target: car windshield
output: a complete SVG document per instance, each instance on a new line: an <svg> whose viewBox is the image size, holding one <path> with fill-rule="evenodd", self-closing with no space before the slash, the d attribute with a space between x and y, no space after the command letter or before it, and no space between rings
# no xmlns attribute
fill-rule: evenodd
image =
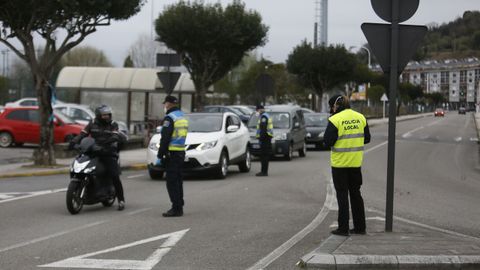
<svg viewBox="0 0 480 270"><path fill-rule="evenodd" d="M436 111L443 111L443 109L441 108L437 108Z"/></svg>
<svg viewBox="0 0 480 270"><path fill-rule="evenodd" d="M273 128L276 129L286 129L290 128L290 114L287 112L267 112L270 117L271 117L273 124ZM255 113L250 119L248 123L248 127L251 128L256 128L258 120L258 117Z"/></svg>
<svg viewBox="0 0 480 270"><path fill-rule="evenodd" d="M56 109L54 109L56 117L60 119L63 123L64 124L75 124L75 122L70 118L64 114L60 111Z"/></svg>
<svg viewBox="0 0 480 270"><path fill-rule="evenodd" d="M190 114L186 116L189 122L188 132L217 132L221 130L222 128L223 116L221 115L205 114Z"/></svg>
<svg viewBox="0 0 480 270"><path fill-rule="evenodd" d="M318 114L305 114L305 122L307 127L326 127L328 124L328 115Z"/></svg>

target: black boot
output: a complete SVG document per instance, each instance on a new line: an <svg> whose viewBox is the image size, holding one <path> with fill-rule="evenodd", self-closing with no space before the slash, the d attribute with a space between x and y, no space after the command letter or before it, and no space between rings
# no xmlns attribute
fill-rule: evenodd
<svg viewBox="0 0 480 270"><path fill-rule="evenodd" d="M164 217L178 217L183 216L183 210L181 209L175 209L173 208L171 209L161 215Z"/></svg>

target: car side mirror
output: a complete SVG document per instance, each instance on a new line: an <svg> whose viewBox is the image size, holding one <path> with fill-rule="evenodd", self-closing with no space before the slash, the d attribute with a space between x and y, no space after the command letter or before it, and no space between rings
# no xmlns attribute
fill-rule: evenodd
<svg viewBox="0 0 480 270"><path fill-rule="evenodd" d="M55 118L53 121L54 126L61 126L61 122L59 121L57 121L59 120Z"/></svg>
<svg viewBox="0 0 480 270"><path fill-rule="evenodd" d="M155 131L157 132L155 133L161 133L162 129L162 126L157 126Z"/></svg>
<svg viewBox="0 0 480 270"><path fill-rule="evenodd" d="M227 127L227 133L231 133L235 132L239 130L239 126L235 125L231 125Z"/></svg>

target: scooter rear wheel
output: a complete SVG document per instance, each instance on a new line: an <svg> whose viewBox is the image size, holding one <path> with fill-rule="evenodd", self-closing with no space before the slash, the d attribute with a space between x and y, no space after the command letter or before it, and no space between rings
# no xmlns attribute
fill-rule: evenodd
<svg viewBox="0 0 480 270"><path fill-rule="evenodd" d="M83 201L80 197L82 190L82 186L77 182L70 182L66 194L66 203L68 211L73 215L78 214L81 210L83 206Z"/></svg>
<svg viewBox="0 0 480 270"><path fill-rule="evenodd" d="M101 202L104 207L110 207L114 204L115 200L115 196L113 196L113 197L107 200L105 200Z"/></svg>

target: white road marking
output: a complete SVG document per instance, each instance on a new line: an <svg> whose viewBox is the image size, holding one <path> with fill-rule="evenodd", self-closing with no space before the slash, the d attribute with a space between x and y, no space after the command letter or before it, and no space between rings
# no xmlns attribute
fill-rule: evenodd
<svg viewBox="0 0 480 270"><path fill-rule="evenodd" d="M454 138L455 141L458 142L462 141L462 137L458 137Z"/></svg>
<svg viewBox="0 0 480 270"><path fill-rule="evenodd" d="M321 224L329 212L335 201L333 189L333 183L330 183L327 187L327 194L326 199L322 208L318 215L314 219L314 220L303 229L279 247L263 258L248 269L249 270L254 270L263 269L269 265L292 247Z"/></svg>
<svg viewBox="0 0 480 270"><path fill-rule="evenodd" d="M40 265L37 267L75 268L113 269L149 270L150 270L161 261L162 257L168 253L175 245L190 229L184 229L186 230L179 231L150 238L119 246L107 249L70 258L49 264L44 265ZM160 247L156 250L145 260L126 260L104 259L88 259L88 257L92 257L98 255L116 251L156 241L162 239L166 239Z"/></svg>
<svg viewBox="0 0 480 270"><path fill-rule="evenodd" d="M29 245L36 243L54 238L60 236L70 233L88 228L102 224L106 222L107 221L101 221L93 223L92 223L75 228L68 230L63 231L53 234L35 239L28 241L20 243L1 249L0 248L0 253L10 250Z"/></svg>
<svg viewBox="0 0 480 270"><path fill-rule="evenodd" d="M470 138L470 141L473 141L478 142L480 140L477 138Z"/></svg>
<svg viewBox="0 0 480 270"><path fill-rule="evenodd" d="M133 215L143 212L153 209L151 208L145 208L137 210L127 213L127 215Z"/></svg>
<svg viewBox="0 0 480 270"><path fill-rule="evenodd" d="M375 146L364 151L365 154L372 151L385 145L389 142L387 141L385 141Z"/></svg>
<svg viewBox="0 0 480 270"><path fill-rule="evenodd" d="M419 130L424 128L424 126L421 126L417 128L407 132L402 135L402 138L406 138L411 137L412 133L413 133Z"/></svg>
<svg viewBox="0 0 480 270"><path fill-rule="evenodd" d="M138 174L140 175L136 175L128 176L127 179L130 179L137 178L145 176L145 174Z"/></svg>
<svg viewBox="0 0 480 270"><path fill-rule="evenodd" d="M43 195L55 193L64 192L68 189L67 188L63 188L61 189L57 189L40 191L25 193L27 195L10 198L11 199L0 200L0 204L3 203L17 200L35 197ZM14 194L12 193L7 193L10 194Z"/></svg>

